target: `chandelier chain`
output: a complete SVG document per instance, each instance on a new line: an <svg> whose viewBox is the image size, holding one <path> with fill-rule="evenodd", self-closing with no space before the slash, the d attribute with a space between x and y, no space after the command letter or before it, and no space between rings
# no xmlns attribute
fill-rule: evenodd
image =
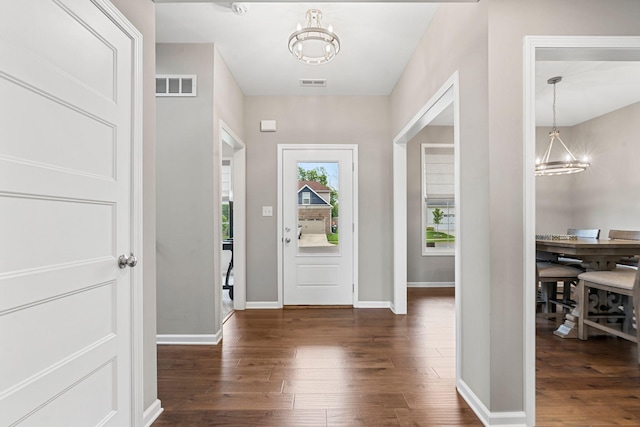
<svg viewBox="0 0 640 427"><path fill-rule="evenodd" d="M556 131L556 84L554 81L553 86L553 129L551 130Z"/></svg>

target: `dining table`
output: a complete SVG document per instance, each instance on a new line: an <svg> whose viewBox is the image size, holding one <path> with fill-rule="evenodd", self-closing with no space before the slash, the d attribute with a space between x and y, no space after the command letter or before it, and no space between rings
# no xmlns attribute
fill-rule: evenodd
<svg viewBox="0 0 640 427"><path fill-rule="evenodd" d="M565 257L580 260L581 266L587 271L601 271L614 269L621 258L640 255L640 240L604 239L578 238L574 236L558 235L536 236L536 251L548 255L547 259L556 260L561 257ZM554 334L563 338L577 338L578 301L576 306L565 316L565 322L555 330Z"/></svg>

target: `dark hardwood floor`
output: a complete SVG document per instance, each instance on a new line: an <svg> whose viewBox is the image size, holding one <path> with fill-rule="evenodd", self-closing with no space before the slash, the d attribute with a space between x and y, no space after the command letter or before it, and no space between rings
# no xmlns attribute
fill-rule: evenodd
<svg viewBox="0 0 640 427"><path fill-rule="evenodd" d="M389 309L336 309L250 310L237 312L224 324L224 340L220 346L159 346L158 351L158 379L159 397L165 410L153 426L366 426L481 426L480 421L455 391L454 340L454 302L452 289L432 290L411 288L407 316L395 316Z"/></svg>
<svg viewBox="0 0 640 427"><path fill-rule="evenodd" d="M410 288L408 316L396 316L386 309L359 309L251 310L236 312L224 325L224 343L218 346L158 346L158 393L165 411L152 426L444 426L482 426L481 422L455 391L454 340L454 302L452 289L426 289ZM584 342L554 337L555 321L537 318L537 426L589 426L640 425L640 368L636 364L636 344L612 337L600 337Z"/></svg>
<svg viewBox="0 0 640 427"><path fill-rule="evenodd" d="M587 342L576 339L562 339L552 334L560 323L553 320L537 318L536 358L536 412L537 426L640 426L640 366L637 362L637 344L609 335L592 336Z"/></svg>

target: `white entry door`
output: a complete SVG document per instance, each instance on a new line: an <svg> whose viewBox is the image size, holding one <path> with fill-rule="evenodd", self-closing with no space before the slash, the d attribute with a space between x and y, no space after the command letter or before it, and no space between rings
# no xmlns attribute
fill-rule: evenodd
<svg viewBox="0 0 640 427"><path fill-rule="evenodd" d="M281 196L283 272L283 305L353 305L354 299L354 198L355 193L354 164L355 147L315 146L311 149L293 149L281 144Z"/></svg>
<svg viewBox="0 0 640 427"><path fill-rule="evenodd" d="M133 227L132 210L141 192L132 192L132 153L134 117L133 40L120 26L123 22L104 1L61 0L6 1L0 14L0 426L132 426L132 304L133 281L132 235L141 232ZM119 269L118 256L124 255L131 265Z"/></svg>

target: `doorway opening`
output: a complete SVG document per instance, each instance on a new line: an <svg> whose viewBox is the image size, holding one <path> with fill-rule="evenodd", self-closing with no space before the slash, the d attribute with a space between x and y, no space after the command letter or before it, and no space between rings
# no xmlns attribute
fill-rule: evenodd
<svg viewBox="0 0 640 427"><path fill-rule="evenodd" d="M394 172L393 177L394 219L394 288L392 310L397 314L407 314L407 284L408 252L407 247L408 233L412 232L408 227L407 172L408 144L429 125L443 124L451 127L452 139L451 144L453 148L453 200L460 201L459 168L460 158L459 117L459 78L456 71L422 108L396 137L393 142L393 158ZM455 304L456 342L456 384L461 376L461 347L460 343L461 331L460 321L461 299L459 290L461 285L460 267L461 263L460 250L461 234L457 233L453 240ZM454 230L460 230L460 214L459 203L454 203L452 226ZM447 248L428 247L425 233L425 251L432 249L435 255L443 255L440 251ZM419 240L422 247L422 218L419 227ZM421 212L433 212L421 207ZM424 203L421 193L420 204Z"/></svg>
<svg viewBox="0 0 640 427"><path fill-rule="evenodd" d="M220 272L219 282L220 294L218 309L220 325L236 310L245 310L246 302L246 205L245 164L246 160L245 145L240 139L224 122L220 120L220 138L219 142L220 164L219 180L220 184L220 197L217 201L221 230L217 261L218 267L216 271Z"/></svg>
<svg viewBox="0 0 640 427"><path fill-rule="evenodd" d="M529 425L534 425L536 408L536 301L535 264L530 261L535 259L535 236L537 232L547 232L564 233L563 229L581 226L591 220L597 220L596 228L602 228L601 235L606 236L612 224L607 224L605 216L593 213L590 220L587 216L571 214L555 221L549 210L542 211L537 205L536 192L549 187L549 182L537 181L534 174L536 159L536 127L546 125L540 119L541 114L536 113L536 102L541 99L540 93L547 87L546 79L565 74L563 82L567 90L568 76L579 68L583 77L590 72L589 90L599 86L604 89L604 95L597 96L599 104L607 103L606 96L621 79L605 77L598 82L598 72L618 68L626 62L640 61L640 37L554 37L527 36L525 40L524 71L525 92L524 97L524 176L525 192L524 199L525 227L524 250L524 312L525 336L524 345L525 361L525 406ZM596 174L598 162L604 162L604 155L591 158L592 170L569 179L583 179ZM562 177L539 177L548 180L554 180L554 191L558 190ZM563 91L561 99L566 103L572 94L560 87ZM619 217L614 220L618 228L625 218ZM590 198L573 191L583 202ZM594 146L589 149L598 150L603 155L606 150ZM575 189L576 182L563 182ZM622 170L628 169L617 164L613 169ZM550 76L535 75L544 72ZM547 108L550 112L550 104L548 100ZM621 207L620 212L629 210ZM538 136L544 132L538 131Z"/></svg>

